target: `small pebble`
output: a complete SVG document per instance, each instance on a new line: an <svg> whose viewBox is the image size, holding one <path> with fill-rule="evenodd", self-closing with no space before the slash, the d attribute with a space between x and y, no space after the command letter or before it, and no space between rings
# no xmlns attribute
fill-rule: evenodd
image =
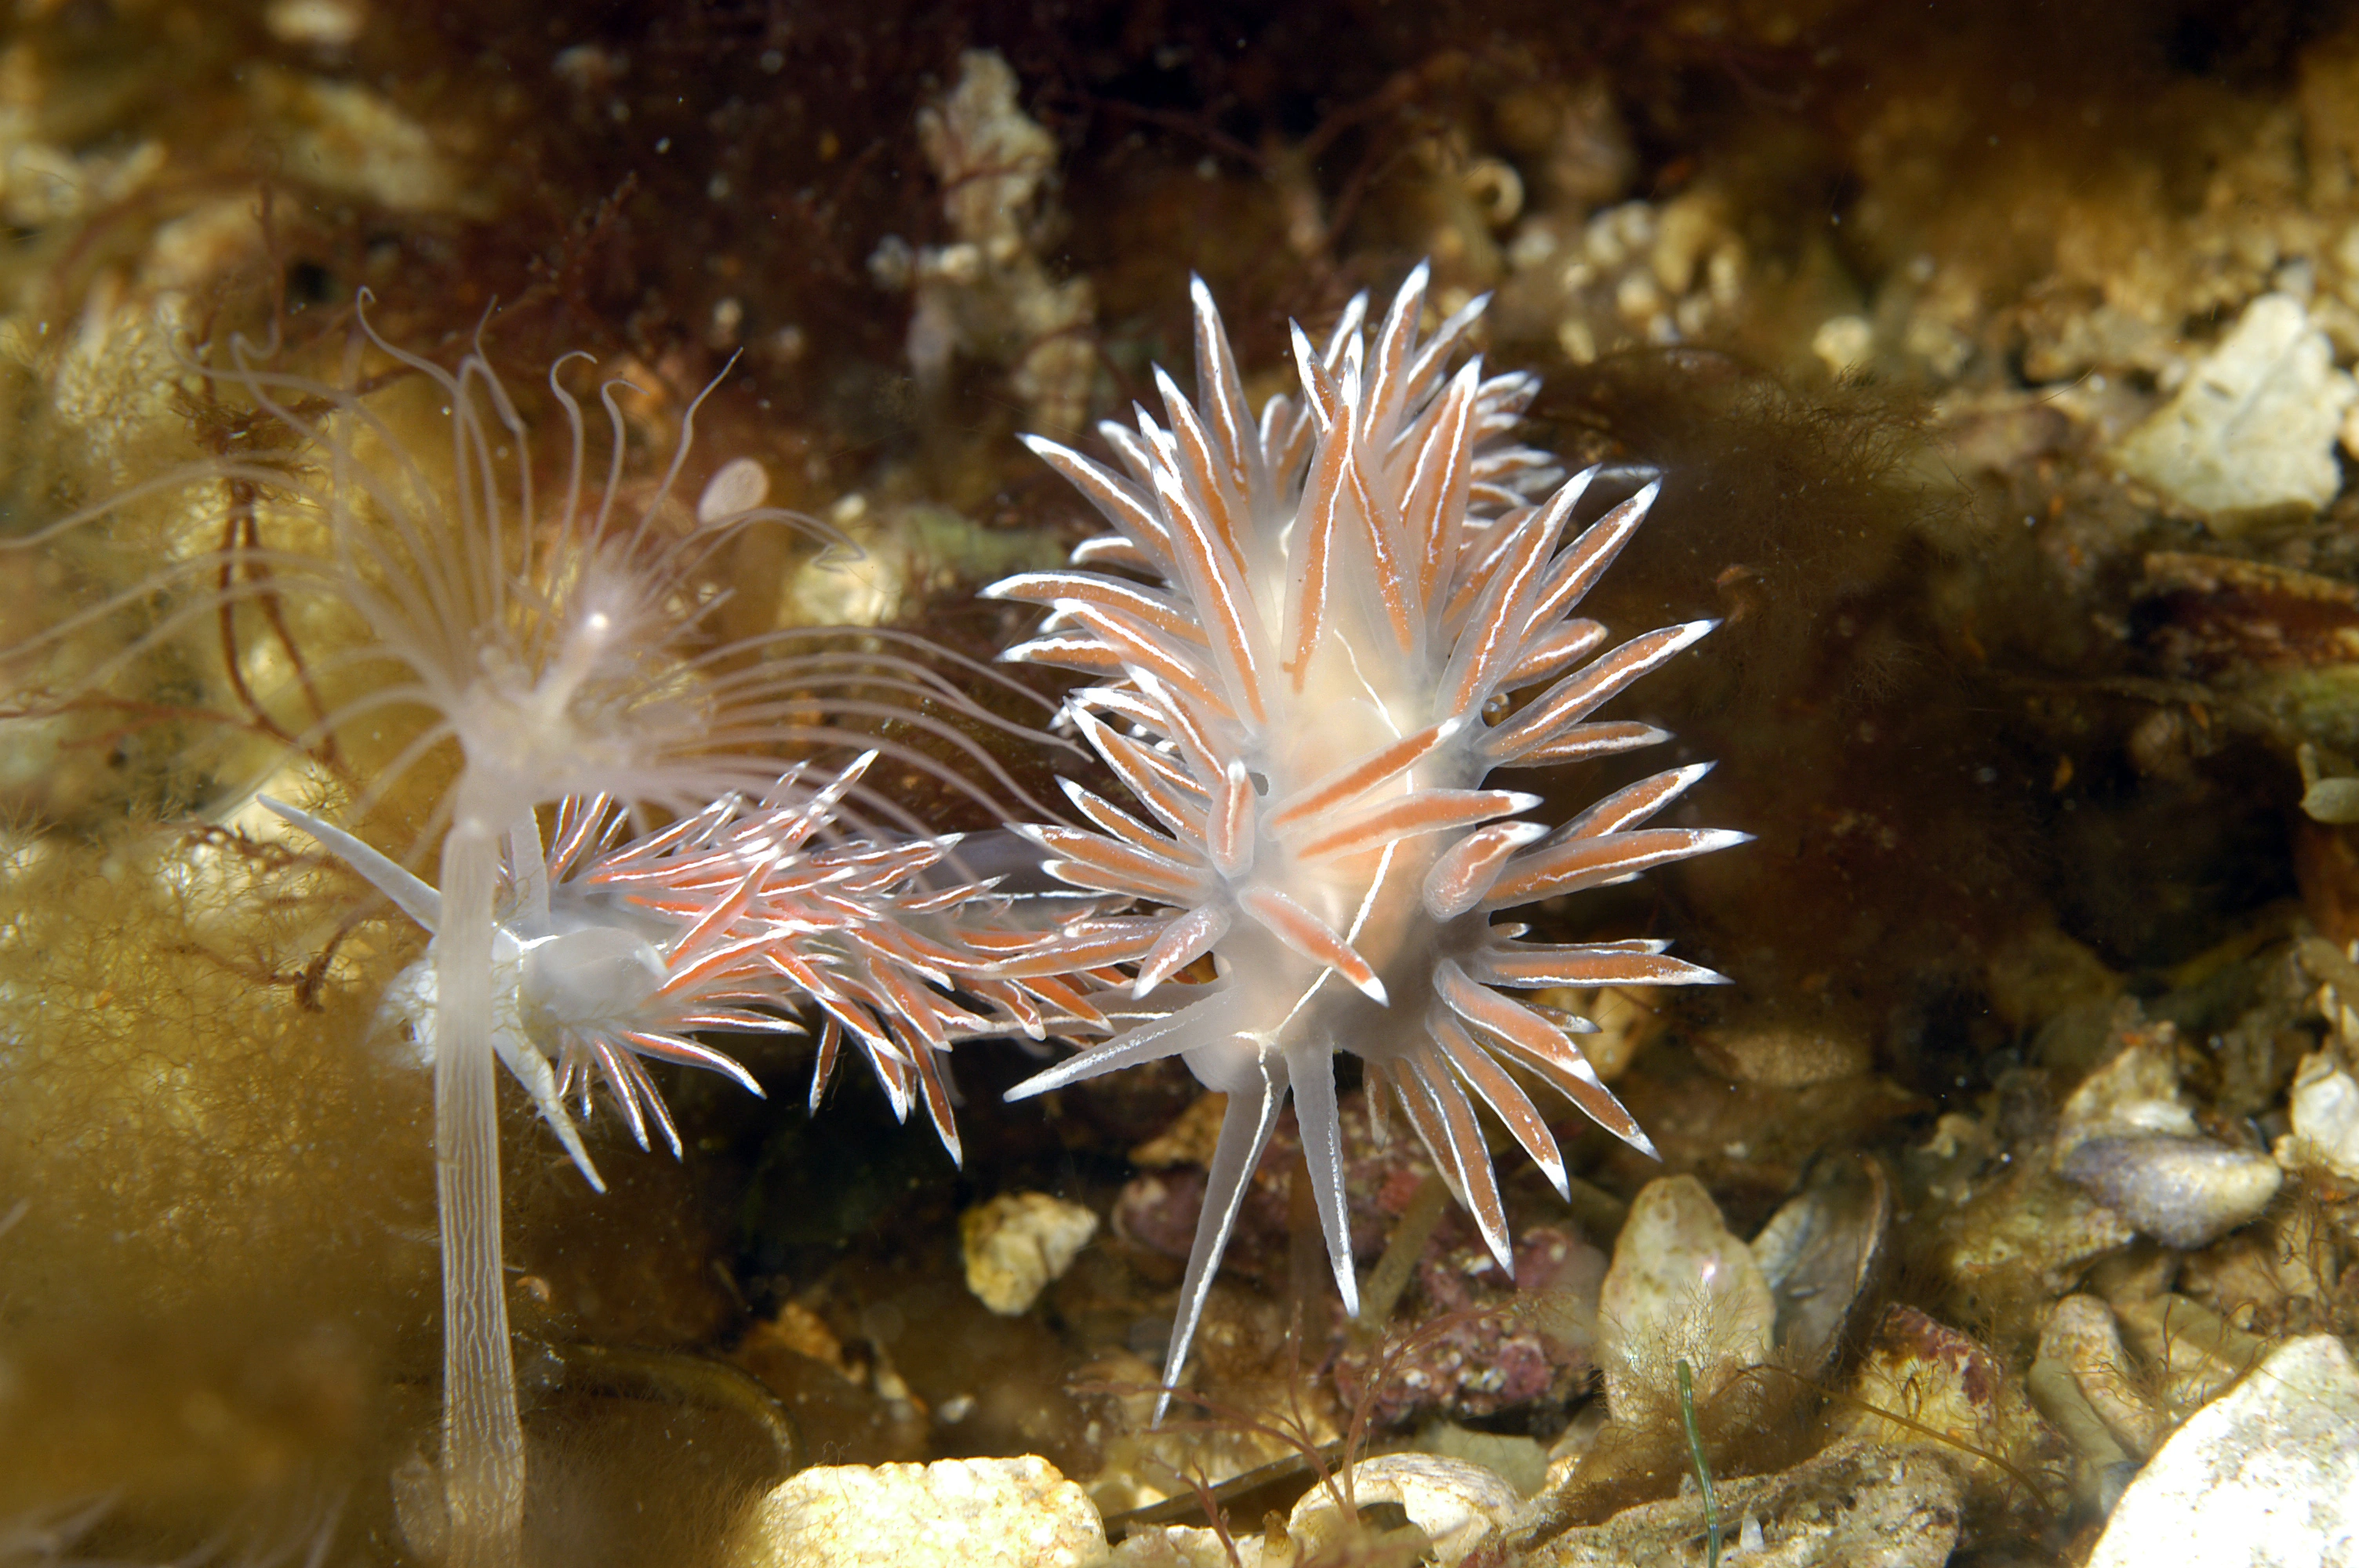
<svg viewBox="0 0 2359 1568"><path fill-rule="evenodd" d="M802 1470L772 1491L750 1510L724 1559L733 1568L796 1568L822 1563L831 1568L1084 1568L1103 1562L1107 1552L1100 1515L1082 1490L1038 1455L1009 1459L951 1460L927 1465L815 1466Z"/></svg>
<svg viewBox="0 0 2359 1568"><path fill-rule="evenodd" d="M1693 1176L1659 1177L1641 1190L1618 1237L1602 1291L1597 1357L1604 1377L1608 1405L1618 1420L1663 1407L1674 1384L1675 1361L1691 1363L1694 1400L1705 1403L1733 1379L1769 1358L1776 1307L1770 1288L1750 1248L1728 1231L1717 1205Z"/></svg>
<svg viewBox="0 0 2359 1568"><path fill-rule="evenodd" d="M972 1292L994 1313L1013 1317L1029 1310L1048 1284L1061 1277L1097 1230L1098 1217L1087 1208L1038 1192L1002 1195L962 1214L960 1227L967 1283Z"/></svg>
<svg viewBox="0 0 2359 1568"><path fill-rule="evenodd" d="M2123 1449L2136 1455L2150 1454L2158 1447L2169 1431L2168 1418L2156 1409L2140 1387L2113 1313L2103 1300L2086 1292L2076 1292L2058 1302L2039 1339L2039 1357L2065 1366L2091 1411Z"/></svg>
<svg viewBox="0 0 2359 1568"><path fill-rule="evenodd" d="M2284 1178L2281 1169L2267 1154L2232 1149L2207 1139L2151 1135L2094 1138L2081 1143L2063 1162L2061 1172L2139 1230L2172 1248L2196 1249L2256 1217L2275 1197Z"/></svg>

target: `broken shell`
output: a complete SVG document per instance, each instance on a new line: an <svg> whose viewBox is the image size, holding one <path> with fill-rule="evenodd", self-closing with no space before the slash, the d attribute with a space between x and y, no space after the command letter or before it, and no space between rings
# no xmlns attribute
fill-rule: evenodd
<svg viewBox="0 0 2359 1568"><path fill-rule="evenodd" d="M2061 1363L2098 1420L2127 1453L2141 1458L2152 1454L2169 1433L2169 1419L2149 1402L2130 1376L2131 1364L2112 1310L2097 1297L2078 1292L2059 1301L2039 1340L2038 1359Z"/></svg>
<svg viewBox="0 0 2359 1568"><path fill-rule="evenodd" d="M2131 1016L2114 1024L2125 1042L2113 1056L2091 1072L2068 1098L2059 1115L2057 1143L2060 1159L2082 1142L2098 1136L2129 1136L2142 1133L2187 1136L2196 1133L2192 1114L2180 1089L2176 1028L2168 1022L2137 1022L2132 1004L2123 1004Z"/></svg>
<svg viewBox="0 0 2359 1568"><path fill-rule="evenodd" d="M1609 1409L1619 1421L1658 1408L1674 1384L1676 1361L1690 1363L1695 1400L1703 1403L1742 1372L1767 1361L1777 1307L1752 1249L1728 1231L1716 1205L1698 1180L1684 1175L1657 1179L1640 1192L1619 1235L1601 1294L1597 1358L1604 1377Z"/></svg>
<svg viewBox="0 0 2359 1568"><path fill-rule="evenodd" d="M2321 1051L2302 1057L2289 1094L2290 1133L2277 1140L2273 1152L2278 1163L2288 1169L2321 1168L2347 1180L2359 1180L2359 1081L2342 1067L2332 1052Z"/></svg>
<svg viewBox="0 0 2359 1568"><path fill-rule="evenodd" d="M1473 1463L1428 1454L1407 1453L1379 1456L1353 1466L1348 1480L1349 1493L1357 1508L1386 1502L1397 1504L1432 1543L1428 1561L1441 1568L1451 1568L1510 1529L1522 1509L1522 1500L1513 1487L1497 1474ZM1317 1561L1344 1540L1352 1530L1327 1487L1311 1489L1298 1502L1287 1525L1302 1562Z"/></svg>
<svg viewBox="0 0 2359 1568"><path fill-rule="evenodd" d="M2265 1153L2234 1150L2204 1138L2159 1135L2094 1137L2079 1143L2063 1161L2060 1171L2142 1232L2183 1251L2199 1249L2258 1217L2276 1196L2284 1177L2280 1167Z"/></svg>
<svg viewBox="0 0 2359 1568"><path fill-rule="evenodd" d="M1855 1153L1822 1155L1808 1168L1798 1194L1780 1207L1753 1243L1752 1250L1775 1301L1774 1339L1785 1365L1805 1378L1816 1379L1826 1370L1887 1258L1893 1207L1891 1182L1879 1160Z"/></svg>

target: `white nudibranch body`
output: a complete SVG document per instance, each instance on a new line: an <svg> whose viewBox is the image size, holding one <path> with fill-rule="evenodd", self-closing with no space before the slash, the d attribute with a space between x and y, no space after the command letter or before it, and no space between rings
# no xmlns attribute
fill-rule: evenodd
<svg viewBox="0 0 2359 1568"><path fill-rule="evenodd" d="M1566 946L1527 942L1494 914L1745 840L1741 832L1643 827L1705 773L1705 764L1661 773L1614 794L1561 827L1519 819L1540 797L1487 784L1492 771L1603 756L1668 739L1652 726L1590 715L1713 628L1701 621L1650 633L1601 653L1606 628L1572 613L1656 500L1653 483L1576 531L1574 516L1598 470L1563 479L1549 455L1506 439L1538 384L1527 373L1484 378L1478 360L1444 373L1483 306L1478 299L1419 341L1428 273L1418 268L1370 339L1356 298L1322 351L1294 330L1301 399L1276 395L1254 417L1210 291L1194 284L1197 402L1157 372L1168 423L1100 426L1122 472L1038 438L1028 444L1089 498L1114 529L1077 548L1072 569L1014 576L988 593L1052 607L1038 634L1006 656L1082 671L1096 681L1069 695L1071 720L1138 803L1129 809L1070 782L1065 792L1090 826L1027 829L1066 883L1128 903L1067 925L1060 941L1004 965L1009 976L1127 964L1147 1020L1018 1086L1016 1098L1174 1054L1208 1087L1229 1095L1165 1373L1175 1383L1248 1183L1291 1092L1333 1271L1347 1309L1356 1311L1333 1054L1358 1055L1372 1099L1399 1108L1505 1269L1513 1269L1503 1203L1472 1099L1484 1103L1562 1192L1566 1169L1552 1133L1507 1064L1561 1091L1599 1125L1649 1154L1653 1148L1567 1033L1594 1029L1503 993L1557 986L1712 984L1723 978L1642 939ZM1180 972L1209 954L1217 978L1186 984Z"/></svg>
<svg viewBox="0 0 2359 1568"><path fill-rule="evenodd" d="M758 1033L801 1032L788 1021L745 1004L772 1001L744 946L745 899L712 911L718 919L687 920L601 893L596 858L571 878L599 819L576 800L562 807L558 845L539 878L509 868L492 942L490 1043L594 1191L606 1190L566 1105L570 1091L586 1117L592 1078L603 1081L642 1150L649 1147L646 1123L655 1121L676 1158L682 1152L676 1127L642 1057L678 1061L723 1073L759 1097L760 1087L735 1060L686 1037L689 1029L719 1028ZM334 853L430 934L442 925L441 899L434 888L345 831L266 795L262 804ZM429 949L389 985L379 1016L402 1026L422 1065L432 1065L438 1048L437 953Z"/></svg>
<svg viewBox="0 0 2359 1568"><path fill-rule="evenodd" d="M758 1097L762 1087L736 1060L690 1037L696 1031L803 1034L784 1009L808 1004L824 1020L810 1095L813 1112L847 1037L864 1054L899 1118L922 1101L950 1154L960 1156L951 1091L940 1060L957 1040L1090 1022L1097 1016L1052 980L1022 987L992 979L988 935L960 919L961 908L987 892L948 862L960 838L839 838L830 820L878 757L873 750L813 787L798 763L757 803L729 795L656 833L628 838L628 816L605 797L560 801L547 857L504 863L491 948L491 1044L592 1189L606 1190L576 1126L592 1113L593 1086L602 1085L643 1152L652 1121L677 1159L682 1142L646 1061L678 1063L720 1073ZM344 861L439 941L444 909L439 891L351 834L266 795L262 804ZM442 1041L436 945L389 984L378 1017L404 1033L421 1065L432 1066Z"/></svg>

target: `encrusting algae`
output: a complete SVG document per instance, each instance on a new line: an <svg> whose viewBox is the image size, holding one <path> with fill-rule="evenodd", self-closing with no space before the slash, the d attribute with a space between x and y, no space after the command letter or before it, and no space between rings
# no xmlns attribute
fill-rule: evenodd
<svg viewBox="0 0 2359 1568"><path fill-rule="evenodd" d="M1348 16L625 7L592 20L502 3L413 28L364 0L211 13L37 6L0 49L0 1562L1583 1563L1769 1552L1798 1562L2150 1561L2191 1540L2187 1476L2269 1474L2292 1507L2347 1509L2359 1273L2354 751L2350 377L2359 352L2359 32L2306 7L2010 7L1930 21L1869 4L1620 13Z"/></svg>

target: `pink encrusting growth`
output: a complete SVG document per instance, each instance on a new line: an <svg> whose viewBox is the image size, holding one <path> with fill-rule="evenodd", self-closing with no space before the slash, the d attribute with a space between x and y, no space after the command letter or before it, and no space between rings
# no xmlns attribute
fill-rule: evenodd
<svg viewBox="0 0 2359 1568"><path fill-rule="evenodd" d="M1052 608L1038 634L1006 655L1093 676L1067 698L1071 721L1138 803L1131 809L1068 782L1066 792L1087 826L1029 828L1055 877L1113 901L1001 968L1010 978L1123 964L1147 1019L1017 1087L1019 1098L1173 1054L1228 1100L1166 1367L1175 1384L1248 1182L1291 1091L1333 1272L1348 1310L1356 1311L1332 1055L1358 1055L1372 1097L1400 1108L1504 1268L1512 1268L1504 1206L1473 1102L1484 1103L1562 1193L1566 1168L1552 1133L1510 1066L1564 1093L1593 1120L1645 1152L1653 1148L1570 1037L1596 1026L1506 994L1542 988L1717 983L1723 978L1643 940L1564 945L1528 942L1494 914L1745 840L1736 831L1646 826L1708 771L1686 766L1631 784L1556 829L1521 818L1540 798L1487 784L1495 769L1567 763L1667 740L1649 725L1592 715L1713 628L1697 621L1604 647L1606 628L1573 612L1648 513L1654 483L1576 529L1595 470L1561 480L1549 455L1508 439L1538 382L1446 365L1480 313L1480 299L1419 338L1428 273L1419 266L1369 339L1364 297L1353 300L1323 351L1294 330L1300 397L1273 396L1255 418L1209 289L1194 284L1197 402L1158 371L1166 420L1100 427L1123 472L1037 437L1029 445L1086 495L1114 529L1076 549L1073 568L1009 577L989 594ZM1217 977L1200 984L1178 977L1208 954Z"/></svg>

